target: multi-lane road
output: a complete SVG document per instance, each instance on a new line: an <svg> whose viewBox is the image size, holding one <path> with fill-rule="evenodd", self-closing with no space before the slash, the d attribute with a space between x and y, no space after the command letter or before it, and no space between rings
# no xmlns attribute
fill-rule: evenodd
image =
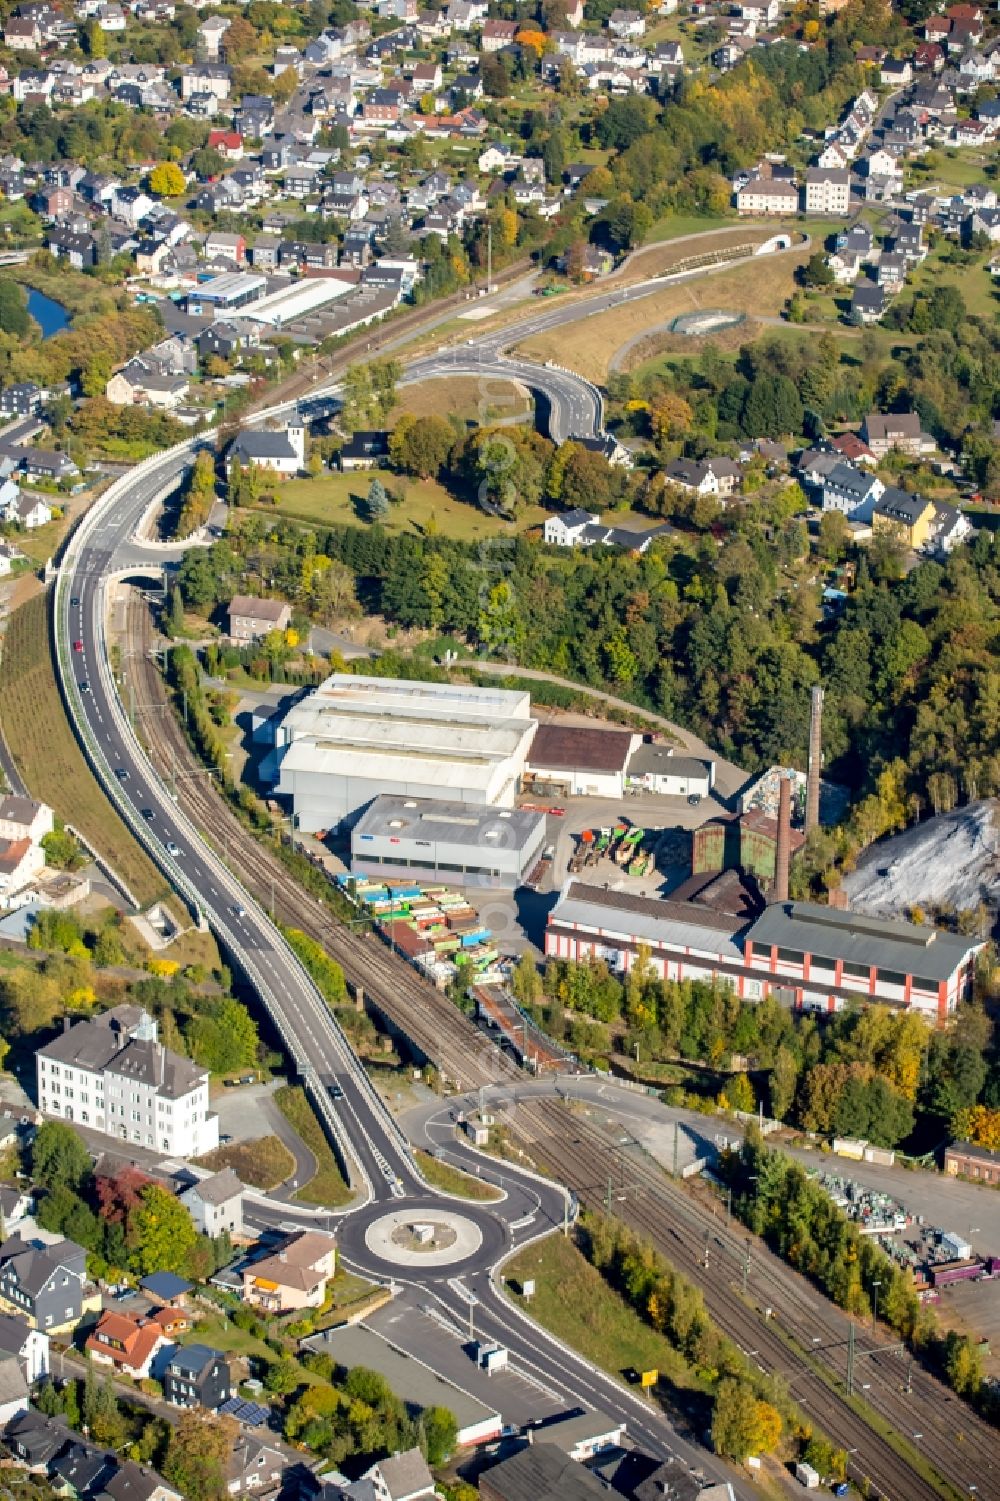
<svg viewBox="0 0 1000 1501"><path fill-rule="evenodd" d="M264 1007L344 1161L355 1195L351 1209L324 1218L276 1204L255 1207L258 1223L326 1223L336 1230L345 1262L372 1277L409 1284L453 1322L465 1323L472 1303L477 1334L508 1346L515 1361L572 1406L582 1402L624 1421L632 1437L655 1455L674 1453L720 1479L725 1469L701 1448L678 1435L650 1404L554 1341L512 1306L498 1286L498 1265L509 1252L563 1223L567 1200L562 1188L504 1167L504 1199L490 1208L462 1203L459 1212L473 1228L471 1249L446 1265L402 1268L379 1251L378 1226L395 1211L416 1224L452 1208L422 1180L403 1137L320 995L270 919L209 845L157 774L134 734L112 675L105 630L110 580L134 569L135 550L129 548L145 512L178 485L193 459L198 439L143 464L112 485L81 523L67 549L56 588L53 623L60 679L69 711L91 763L113 802L192 910L207 922ZM519 380L544 400L547 430L555 440L602 433L603 411L599 390L572 372L505 355L512 344L528 336L651 294L664 284L656 279L552 308L533 308L505 329L410 362L406 379L425 380L459 373ZM312 388L310 398L334 392L335 385Z"/></svg>
<svg viewBox="0 0 1000 1501"><path fill-rule="evenodd" d="M142 517L153 503L178 483L193 457L190 444L147 463L111 487L82 522L67 551L55 594L54 627L60 678L68 707L90 761L114 803L187 903L207 921L221 945L257 995L344 1158L356 1193L352 1209L320 1217L282 1204L257 1204L253 1212L258 1224L323 1223L335 1229L346 1264L379 1280L409 1285L453 1323L466 1324L471 1302L477 1336L508 1346L512 1360L572 1408L582 1403L625 1422L632 1438L657 1456L672 1453L722 1479L725 1469L698 1446L677 1434L648 1401L595 1369L528 1321L499 1290L497 1267L509 1252L564 1223L568 1198L559 1186L504 1168L504 1199L490 1208L440 1197L421 1178L402 1134L372 1086L325 1003L272 922L212 850L154 770L133 731L111 672L105 626L109 588ZM398 1211L411 1224L448 1213L456 1211L474 1227L476 1243L471 1253L440 1267L403 1267L382 1255L372 1227Z"/></svg>

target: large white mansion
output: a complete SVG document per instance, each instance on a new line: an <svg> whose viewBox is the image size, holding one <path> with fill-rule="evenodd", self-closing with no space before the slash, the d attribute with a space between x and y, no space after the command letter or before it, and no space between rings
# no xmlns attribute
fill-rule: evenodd
<svg viewBox="0 0 1000 1501"><path fill-rule="evenodd" d="M64 1031L38 1051L36 1058L38 1098L41 1112L171 1156L190 1157L213 1150L218 1144L218 1117L209 1110L209 1072L165 1048L157 1039L157 1023L146 1011L125 1003L93 1019L64 1025Z"/></svg>

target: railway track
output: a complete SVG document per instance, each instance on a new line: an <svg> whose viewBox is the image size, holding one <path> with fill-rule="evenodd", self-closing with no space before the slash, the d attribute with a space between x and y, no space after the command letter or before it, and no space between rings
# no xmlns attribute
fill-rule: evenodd
<svg viewBox="0 0 1000 1501"><path fill-rule="evenodd" d="M921 1501L972 1494L999 1501L1000 1475L991 1457L996 1450L996 1433L931 1375L876 1336L856 1327L855 1392L861 1408L846 1400L849 1318L733 1220L727 1223L724 1206L706 1194L688 1192L621 1138L552 1103L516 1107L529 1116L533 1155L592 1209L607 1209L650 1241L703 1292L707 1309L719 1327L765 1370L785 1378L793 1398L835 1442L851 1452L852 1475L889 1501ZM895 1430L895 1444L884 1435L887 1428ZM925 1469L937 1472L933 1484Z"/></svg>
<svg viewBox="0 0 1000 1501"><path fill-rule="evenodd" d="M857 1410L829 1381L845 1388L848 1320L825 1298L734 1222L728 1226L719 1205L684 1191L649 1158L623 1151L623 1141L553 1101L518 1104L510 1124L538 1161L591 1208L605 1207L651 1242L704 1293L707 1308L719 1327L767 1370L785 1378L795 1400L835 1442L852 1453L852 1474L887 1501L932 1501L974 1493L988 1501L1000 1501L997 1467L991 1461L997 1435L920 1367L911 1368L911 1391L903 1393L906 1365L898 1355L872 1353L877 1341L863 1340L854 1384L871 1411ZM177 796L206 839L221 853L254 896L282 922L307 932L341 965L351 986L362 989L371 1004L462 1090L521 1078L516 1065L375 936L355 933L336 920L322 902L298 886L290 892L287 870L277 854L250 834L221 797L187 742L150 653L152 633L149 611L136 595L127 610L127 663L137 694L136 727L162 779L176 778ZM753 1246L743 1295L743 1267L748 1243ZM903 1454L879 1430L893 1427ZM941 1477L936 1485L925 1475L920 1462ZM764 1318L764 1307L774 1308L777 1319ZM827 1380L812 1367L823 1364Z"/></svg>
<svg viewBox="0 0 1000 1501"><path fill-rule="evenodd" d="M354 932L333 917L325 904L298 885L290 892L288 873L278 854L249 833L212 784L212 779L194 754L174 714L160 674L151 656L152 630L148 608L134 593L128 605L125 656L136 699L135 726L157 771L166 783L175 782L178 800L205 837L255 897L279 922L306 932L338 962L355 993L363 992L369 1002L457 1087L464 1090L519 1077L516 1065L457 1011L445 997L388 948L376 934Z"/></svg>

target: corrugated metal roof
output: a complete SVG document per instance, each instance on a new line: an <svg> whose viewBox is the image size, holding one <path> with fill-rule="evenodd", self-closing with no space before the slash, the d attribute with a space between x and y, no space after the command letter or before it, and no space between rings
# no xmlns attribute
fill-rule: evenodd
<svg viewBox="0 0 1000 1501"><path fill-rule="evenodd" d="M832 959L904 973L935 982L947 980L966 958L981 945L979 941L937 929L803 902L778 902L770 905L752 927L748 936L755 945L782 947Z"/></svg>
<svg viewBox="0 0 1000 1501"><path fill-rule="evenodd" d="M536 731L529 754L529 766L541 769L594 771L609 774L623 770L628 760L633 737L631 732L542 722Z"/></svg>

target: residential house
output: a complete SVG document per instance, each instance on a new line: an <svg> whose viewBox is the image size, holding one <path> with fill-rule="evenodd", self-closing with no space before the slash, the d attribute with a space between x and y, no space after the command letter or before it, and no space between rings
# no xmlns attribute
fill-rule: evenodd
<svg viewBox="0 0 1000 1501"><path fill-rule="evenodd" d="M85 1343L85 1349L97 1365L110 1366L118 1373L140 1380L149 1377L155 1354L169 1342L160 1325L150 1319L136 1319L114 1311L106 1311L102 1315L96 1327Z"/></svg>
<svg viewBox="0 0 1000 1501"><path fill-rule="evenodd" d="M198 1343L175 1349L163 1369L162 1380L164 1399L174 1405L184 1407L200 1406L210 1411L216 1410L235 1393L236 1383L223 1352Z"/></svg>
<svg viewBox="0 0 1000 1501"><path fill-rule="evenodd" d="M281 476L295 475L305 467L305 427L299 420L290 422L284 431L246 429L239 434L231 446L228 457L228 466L256 467Z"/></svg>
<svg viewBox="0 0 1000 1501"><path fill-rule="evenodd" d="M243 234L212 231L205 239L205 255L207 259L216 259L230 262L239 267L246 263L247 245Z"/></svg>
<svg viewBox="0 0 1000 1501"><path fill-rule="evenodd" d="M224 36L231 23L229 18L213 15L200 23L197 29L197 45L200 58L205 61L216 63L223 61Z"/></svg>
<svg viewBox="0 0 1000 1501"><path fill-rule="evenodd" d="M0 1360L12 1358L19 1363L26 1383L30 1386L48 1375L50 1370L49 1335L41 1330L31 1327L23 1317L0 1313Z"/></svg>
<svg viewBox="0 0 1000 1501"><path fill-rule="evenodd" d="M676 458L664 467L664 477L667 482L690 493L701 495L717 495L719 491L719 481L714 471L707 463Z"/></svg>
<svg viewBox="0 0 1000 1501"><path fill-rule="evenodd" d="M48 394L46 390L33 382L21 382L11 384L0 391L0 417L6 419L38 415Z"/></svg>
<svg viewBox="0 0 1000 1501"><path fill-rule="evenodd" d="M42 33L37 21L30 17L22 19L15 16L8 19L5 25L3 34L5 44L9 49L36 52L40 50L42 39Z"/></svg>
<svg viewBox="0 0 1000 1501"><path fill-rule="evenodd" d="M577 546L587 526L597 526L600 520L599 513L591 513L581 508L575 508L568 511L547 517L544 524L543 533L545 544L568 547Z"/></svg>
<svg viewBox="0 0 1000 1501"><path fill-rule="evenodd" d="M102 1496L112 1501L182 1501L180 1493L171 1488L158 1473L129 1460L120 1463L114 1475L104 1483Z"/></svg>
<svg viewBox="0 0 1000 1501"><path fill-rule="evenodd" d="M173 410L186 399L189 391L189 382L186 375L166 373L141 356L137 356L108 380L105 390L106 399L115 405L140 405L163 410Z"/></svg>
<svg viewBox="0 0 1000 1501"><path fill-rule="evenodd" d="M215 129L210 131L207 143L208 149L217 151L226 161L236 162L242 159L244 154L244 145L242 136L236 131L221 129Z"/></svg>
<svg viewBox="0 0 1000 1501"><path fill-rule="evenodd" d="M897 90L905 87L913 81L913 67L909 58L897 59L887 58L882 61L880 69L880 82L882 86Z"/></svg>
<svg viewBox="0 0 1000 1501"><path fill-rule="evenodd" d="M324 1300L328 1280L333 1277L335 1269L336 1243L332 1235L318 1231L303 1231L289 1236L274 1253L255 1263L243 1271L243 1297L246 1302L257 1304L271 1312L320 1306Z"/></svg>
<svg viewBox="0 0 1000 1501"><path fill-rule="evenodd" d="M823 477L820 485L822 510L827 511L838 510L850 520L867 523L871 521L875 504L885 492L885 485L878 476L861 470L846 462L838 460Z"/></svg>
<svg viewBox="0 0 1000 1501"><path fill-rule="evenodd" d="M876 457L870 448L856 433L848 432L834 437L831 441L831 448L849 463L856 465L862 464L874 468L877 463Z"/></svg>
<svg viewBox="0 0 1000 1501"><path fill-rule="evenodd" d="M897 538L907 547L914 550L922 548L930 541L934 512L934 505L924 498L889 486L875 505L872 517L872 529L875 536L887 534Z"/></svg>
<svg viewBox="0 0 1000 1501"><path fill-rule="evenodd" d="M385 431L373 430L366 431L358 430L342 446L337 456L339 467L344 472L377 467L388 456L388 435Z"/></svg>
<svg viewBox="0 0 1000 1501"><path fill-rule="evenodd" d="M482 51L491 53L513 44L518 28L518 22L491 18L485 22L482 31Z"/></svg>
<svg viewBox="0 0 1000 1501"><path fill-rule="evenodd" d="M232 79L232 70L227 65L215 63L196 63L180 70L181 99L188 102L193 96L206 94L210 95L218 102L225 102L230 94Z"/></svg>
<svg viewBox="0 0 1000 1501"><path fill-rule="evenodd" d="M852 296L850 318L855 325L866 325L878 323L885 313L887 302L885 290L866 279L861 279L855 284Z"/></svg>
<svg viewBox="0 0 1000 1501"><path fill-rule="evenodd" d="M14 1417L6 1426L3 1435L5 1445L15 1462L35 1474L46 1474L50 1464L71 1440L72 1435L63 1418L52 1418L30 1409Z"/></svg>
<svg viewBox="0 0 1000 1501"><path fill-rule="evenodd" d="M799 206L799 192L794 182L782 179L754 177L735 194L737 211L740 215L780 216L797 214Z"/></svg>
<svg viewBox="0 0 1000 1501"><path fill-rule="evenodd" d="M112 1453L97 1449L86 1443L75 1440L52 1460L48 1468L49 1481L53 1491L71 1501L80 1498L100 1495L105 1483L114 1473L118 1463Z"/></svg>
<svg viewBox="0 0 1000 1501"><path fill-rule="evenodd" d="M973 527L967 516L960 509L943 502L934 502L934 515L931 521L930 533L924 545L926 550L931 551L946 558L958 546L969 540L973 533Z"/></svg>
<svg viewBox="0 0 1000 1501"><path fill-rule="evenodd" d="M877 286L885 288L889 293L895 293L901 290L905 284L907 265L906 257L900 253L884 251L880 255L876 273Z"/></svg>
<svg viewBox="0 0 1000 1501"><path fill-rule="evenodd" d="M85 1310L100 1307L100 1295L86 1277L86 1251L71 1241L63 1240L47 1245L15 1234L0 1245L0 1309L22 1316L30 1327L50 1333L60 1333L74 1328Z"/></svg>
<svg viewBox="0 0 1000 1501"><path fill-rule="evenodd" d="M645 32L645 19L642 13L636 10L617 8L611 12L608 21L608 27L612 34L624 38L635 38L643 36Z"/></svg>
<svg viewBox="0 0 1000 1501"><path fill-rule="evenodd" d="M238 595L233 597L228 607L228 634L234 642L247 643L259 640L276 630L285 631L291 621L291 607L282 600ZM238 1185L239 1181L232 1174L234 1180Z"/></svg>
<svg viewBox="0 0 1000 1501"><path fill-rule="evenodd" d="M434 1479L420 1450L415 1447L409 1450L395 1453L378 1461L364 1472L362 1479L371 1483L374 1501L423 1501L436 1496Z"/></svg>
<svg viewBox="0 0 1000 1501"><path fill-rule="evenodd" d="M225 1466L226 1490L230 1496L266 1496L274 1494L281 1488L288 1462L279 1450L266 1444L256 1435L243 1430L237 1436Z"/></svg>
<svg viewBox="0 0 1000 1501"><path fill-rule="evenodd" d="M922 432L919 415L913 412L899 413L887 413L871 412L865 418L862 425L862 435L865 442L876 458L884 458L891 450L896 449L912 457L917 457L935 447L933 440Z"/></svg>
<svg viewBox="0 0 1000 1501"><path fill-rule="evenodd" d="M241 1236L243 1228L242 1210L244 1186L231 1167L199 1181L180 1194L180 1200L186 1207L199 1231L213 1238L225 1232L233 1236ZM234 598L229 607L230 634L233 635L234 616L233 607L238 601ZM250 617L236 615L235 622L241 627ZM257 601L257 605L281 603L277 601ZM274 625L273 629L284 629L286 625ZM287 620L292 616L286 604Z"/></svg>

